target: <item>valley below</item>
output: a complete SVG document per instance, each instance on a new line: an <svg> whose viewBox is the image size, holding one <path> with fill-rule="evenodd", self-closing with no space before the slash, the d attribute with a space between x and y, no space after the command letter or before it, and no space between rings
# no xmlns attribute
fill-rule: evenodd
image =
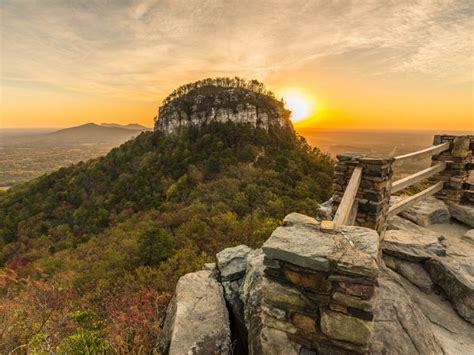
<svg viewBox="0 0 474 355"><path fill-rule="evenodd" d="M108 131L106 136L100 133L93 135L79 135L72 139L57 137L52 140L51 133L43 130L19 130L11 131L5 130L0 132L0 190L6 190L12 186L24 182L66 166L105 155L112 149L122 144L134 136L138 131L130 130L124 134L123 130L113 131ZM432 145L433 136L438 133L453 133L451 132L417 131L380 131L358 130L333 130L297 129L298 133L305 137L308 143L335 158L338 153L353 152L371 155L385 155L394 156L419 150ZM399 174L406 175L430 164L429 158L405 165L398 170ZM469 134L469 132L453 132L457 134Z"/></svg>
<svg viewBox="0 0 474 355"><path fill-rule="evenodd" d="M137 135L147 127L122 128L122 127L87 124L81 126L58 130L32 129L0 130L0 191L30 180L42 175L76 163L106 155L109 151Z"/></svg>

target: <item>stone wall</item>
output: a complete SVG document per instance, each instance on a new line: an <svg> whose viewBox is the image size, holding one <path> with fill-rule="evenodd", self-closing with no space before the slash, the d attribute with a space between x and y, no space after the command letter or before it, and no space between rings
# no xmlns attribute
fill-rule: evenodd
<svg viewBox="0 0 474 355"><path fill-rule="evenodd" d="M373 328L373 317L372 308L378 269L379 236L375 230L359 227L344 227L340 229L326 228L314 219L294 213L285 218L284 226L277 229L262 247L264 255L264 280L262 290L262 331L269 342L279 343L283 331L292 349L301 349L312 350L318 353L366 353Z"/></svg>
<svg viewBox="0 0 474 355"><path fill-rule="evenodd" d="M392 165L393 159L386 157L366 157L356 154L343 154L337 156L338 162L336 168L333 187L334 192L333 201L333 208L334 214L337 209L341 201L348 183L352 175L354 168L358 166L362 167L362 176L360 186L357 195L357 211L354 215L354 224L373 229L382 234L386 225L386 217L389 206L390 195L391 191Z"/></svg>
<svg viewBox="0 0 474 355"><path fill-rule="evenodd" d="M472 162L474 146L474 136L435 135L433 144L438 145L446 142L450 143L450 149L432 157L432 165L436 165L440 162L446 162L447 166L446 170L438 174L431 179L431 182L444 181L444 186L443 190L437 193L436 197L446 202L458 203L467 202L473 202L472 185L468 182L470 172L473 167Z"/></svg>

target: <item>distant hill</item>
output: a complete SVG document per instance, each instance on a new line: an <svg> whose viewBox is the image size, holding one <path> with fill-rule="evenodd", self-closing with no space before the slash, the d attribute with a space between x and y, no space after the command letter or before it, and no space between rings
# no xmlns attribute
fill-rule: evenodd
<svg viewBox="0 0 474 355"><path fill-rule="evenodd" d="M101 123L101 126L106 127L110 127L123 128L133 130L138 130L142 131L151 130L151 128L145 127L145 126L134 123L123 125L112 123Z"/></svg>
<svg viewBox="0 0 474 355"><path fill-rule="evenodd" d="M97 142L115 140L121 140L131 138L146 130L146 128L135 129L129 128L118 127L99 125L92 123L87 123L79 126L63 129L57 131L43 136L45 138L60 140L64 139L68 140L88 142L94 143Z"/></svg>
<svg viewBox="0 0 474 355"><path fill-rule="evenodd" d="M113 148L118 146L148 130L147 128L136 124L132 124L121 127L109 127L92 123L82 125L59 130L22 130L0 131L0 187L9 187L34 178L42 174L56 170L63 166L69 165L107 154Z"/></svg>

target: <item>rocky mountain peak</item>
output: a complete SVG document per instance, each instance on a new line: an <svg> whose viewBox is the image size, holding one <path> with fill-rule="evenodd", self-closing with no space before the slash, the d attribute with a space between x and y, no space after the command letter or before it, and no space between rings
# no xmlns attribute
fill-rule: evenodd
<svg viewBox="0 0 474 355"><path fill-rule="evenodd" d="M294 131L289 118L291 113L284 106L283 102L276 99L273 93L268 90L257 80L248 81L238 78L217 78L203 80L193 83L184 85L174 91L164 100L162 105L159 109L154 129L166 133L172 133L178 131L183 127L196 126L217 122L231 122L239 124L249 124L257 128L269 129L273 127L285 128Z"/></svg>

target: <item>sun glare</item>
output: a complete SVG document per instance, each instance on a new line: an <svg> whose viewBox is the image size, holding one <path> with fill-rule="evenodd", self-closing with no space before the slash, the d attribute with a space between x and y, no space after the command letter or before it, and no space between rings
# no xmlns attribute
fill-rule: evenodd
<svg viewBox="0 0 474 355"><path fill-rule="evenodd" d="M303 95L299 93L295 92L283 92L282 96L285 102L286 107L291 111L291 118L292 122L299 122L304 120L308 118L314 111L314 106L311 101Z"/></svg>

